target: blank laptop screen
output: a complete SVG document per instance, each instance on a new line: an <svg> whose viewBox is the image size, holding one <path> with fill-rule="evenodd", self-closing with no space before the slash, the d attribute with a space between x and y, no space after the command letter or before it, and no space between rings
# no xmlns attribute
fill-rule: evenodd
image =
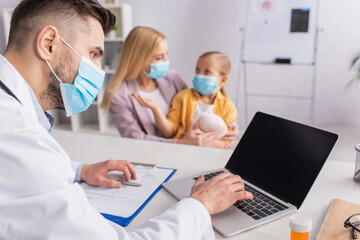
<svg viewBox="0 0 360 240"><path fill-rule="evenodd" d="M269 115L258 112L248 127L231 157L226 166L227 169L238 174L246 180L287 202L300 207L332 149L337 139L337 135L332 133Z"/></svg>

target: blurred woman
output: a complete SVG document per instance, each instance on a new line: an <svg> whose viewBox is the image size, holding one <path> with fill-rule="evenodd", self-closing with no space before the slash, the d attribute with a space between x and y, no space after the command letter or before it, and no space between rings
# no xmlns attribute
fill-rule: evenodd
<svg viewBox="0 0 360 240"><path fill-rule="evenodd" d="M169 69L170 64L167 56L168 50L167 40L164 34L150 27L135 27L126 38L122 47L118 65L115 74L106 89L102 103L102 107L110 112L113 121L122 137L174 143L208 146L215 140L215 133L204 133L197 129L184 133L182 138L178 139L169 139L163 138L161 132L156 128L154 116L151 110L142 107L134 97L132 93L136 93L144 98L149 99L157 103L164 115L166 115L170 107L173 97L180 91L188 87L177 72ZM227 136L231 140L235 140L238 131L232 131Z"/></svg>

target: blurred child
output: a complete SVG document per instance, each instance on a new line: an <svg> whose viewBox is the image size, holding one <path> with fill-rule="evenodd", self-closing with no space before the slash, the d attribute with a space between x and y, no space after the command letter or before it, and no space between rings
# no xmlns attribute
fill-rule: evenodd
<svg viewBox="0 0 360 240"><path fill-rule="evenodd" d="M151 109L154 115L157 128L161 131L164 137L180 139L183 134L191 129L198 128L205 132L214 132L217 137L212 144L212 147L224 148L228 143L220 138L225 135L228 130L230 130L229 124L236 123L237 111L235 106L227 96L226 91L224 86L228 79L230 72L231 65L228 57L221 53L221 52L206 52L198 58L195 74L193 81L194 88L185 89L176 94L172 101L172 105L166 118L156 103L148 99L145 99L134 92L133 95L141 105Z"/></svg>

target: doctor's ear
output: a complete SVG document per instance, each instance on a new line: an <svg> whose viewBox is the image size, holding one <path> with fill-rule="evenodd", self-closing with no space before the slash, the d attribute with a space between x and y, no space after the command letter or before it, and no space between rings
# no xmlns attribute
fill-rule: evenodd
<svg viewBox="0 0 360 240"><path fill-rule="evenodd" d="M36 41L36 51L40 58L44 60L51 60L53 54L57 49L57 45L60 40L59 35L57 29L53 26L49 25L41 29L37 36Z"/></svg>

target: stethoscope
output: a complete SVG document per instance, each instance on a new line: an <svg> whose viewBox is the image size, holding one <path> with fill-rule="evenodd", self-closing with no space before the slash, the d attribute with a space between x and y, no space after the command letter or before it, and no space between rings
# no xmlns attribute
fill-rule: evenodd
<svg viewBox="0 0 360 240"><path fill-rule="evenodd" d="M20 103L21 103L20 101L12 91L0 80L0 87L8 94L14 98Z"/></svg>

